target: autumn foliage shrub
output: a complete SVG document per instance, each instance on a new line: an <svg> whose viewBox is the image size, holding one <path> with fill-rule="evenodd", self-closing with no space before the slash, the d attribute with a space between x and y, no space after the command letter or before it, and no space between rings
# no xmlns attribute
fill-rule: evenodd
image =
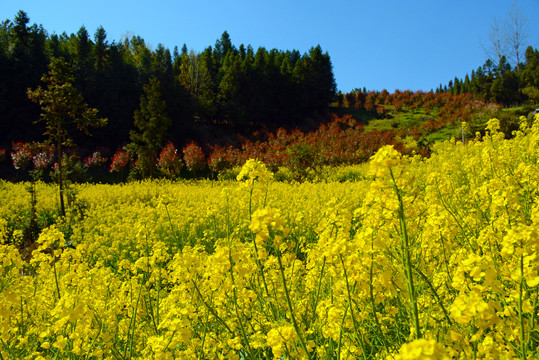
<svg viewBox="0 0 539 360"><path fill-rule="evenodd" d="M112 172L118 172L126 170L128 166L130 161L130 157L126 151L124 150L117 150L115 154L113 155L109 171Z"/></svg>
<svg viewBox="0 0 539 360"><path fill-rule="evenodd" d="M249 159L254 158L261 159L272 172L276 172L281 168L285 167L294 172L298 178L304 177L306 171L317 169L324 166L332 166L356 164L367 161L381 146L392 144L398 145L400 150L404 150L399 144L397 132L393 130L364 132L362 125L358 124L356 120L349 116L341 118L334 116L331 122L327 124L323 124L315 131L304 133L298 130L288 131L282 128L273 133L269 133L266 141L245 141L240 148L228 147L215 147L209 157L209 167L214 171L221 171L239 166Z"/></svg>
<svg viewBox="0 0 539 360"><path fill-rule="evenodd" d="M83 165L88 168L97 167L101 167L105 165L107 161L107 158L103 157L100 152L96 151L90 156L86 157L84 161L83 160Z"/></svg>
<svg viewBox="0 0 539 360"><path fill-rule="evenodd" d="M201 147L194 142L187 145L182 149L183 157L187 170L191 172L195 176L206 168L206 162L204 153Z"/></svg>
<svg viewBox="0 0 539 360"><path fill-rule="evenodd" d="M157 167L160 173L167 178L172 179L179 177L183 164L180 158L177 150L171 141L165 146L164 146L159 155L157 162Z"/></svg>
<svg viewBox="0 0 539 360"><path fill-rule="evenodd" d="M55 150L54 146L42 143L26 143L18 142L13 145L11 156L14 168L18 170L23 170L29 168L36 170L44 170L54 162Z"/></svg>
<svg viewBox="0 0 539 360"><path fill-rule="evenodd" d="M430 152L429 143L419 140L430 134L450 125L457 126L463 121L469 123L473 132L481 130L482 121L478 121L477 117L492 116L498 112L499 106L495 104L488 104L474 98L469 94L454 95L443 93L402 91L396 90L393 94L386 91L378 92L354 92L343 96L343 106L377 112L377 117L386 118L392 111L406 109L412 111L420 109L428 114L418 128L365 131L362 125L349 115L341 117L334 115L329 123L323 123L315 131L286 130L281 128L272 133L267 133L263 140L246 140L239 146L210 146L207 159L201 147L193 141L184 147L181 154L170 144L164 147L155 165L161 169L161 175L172 179L179 177L183 166L194 177L206 176L208 168L214 176L242 165L249 159L256 158L264 162L271 172L275 173L285 168L292 172L297 180L306 179L306 174L319 171L324 166L342 166L364 163L382 146L393 145L402 153L409 154L413 152L428 156ZM109 172L117 172L130 169L132 174L139 174L133 178L141 178L145 176L140 158L132 162L128 153L122 149L117 151L111 161ZM23 166L28 159L23 148L14 159L16 166ZM93 166L105 161L95 155L85 160L85 166ZM517 126L516 122L502 121L503 129L509 132ZM412 149L404 144L402 139L411 138L420 144Z"/></svg>

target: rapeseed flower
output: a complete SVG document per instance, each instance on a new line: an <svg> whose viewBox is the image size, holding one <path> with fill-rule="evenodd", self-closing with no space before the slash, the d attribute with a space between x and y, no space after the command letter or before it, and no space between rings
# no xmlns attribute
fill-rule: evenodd
<svg viewBox="0 0 539 360"><path fill-rule="evenodd" d="M271 174L260 160L248 160L237 183L146 181L117 185L75 185L80 217L72 210L64 220L57 217L55 186L37 182L36 219L41 230L34 250L22 255L17 247L27 232L31 207L24 184L0 183L0 328L0 352L5 359L68 358L72 359L121 357L166 359L183 358L357 358L443 359L448 358L522 358L538 356L533 337L539 328L535 318L539 268L538 249L539 197L539 120L530 125L520 118L519 129L511 139L505 139L496 120L489 121L487 134L460 145L456 140L435 144L430 159L401 156L393 147L384 147L371 158L370 174L358 182L298 183L272 183Z"/></svg>

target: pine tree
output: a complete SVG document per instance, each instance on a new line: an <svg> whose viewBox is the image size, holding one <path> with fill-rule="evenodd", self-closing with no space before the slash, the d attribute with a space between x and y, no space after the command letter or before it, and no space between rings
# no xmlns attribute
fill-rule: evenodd
<svg viewBox="0 0 539 360"><path fill-rule="evenodd" d="M74 79L70 72L69 64L62 58L53 58L49 66L49 72L40 79L48 86L44 90L40 85L37 89L28 91L28 97L33 101L41 105L41 121L45 122L47 129L45 133L48 137L49 142L56 146L58 158L58 180L60 200L60 214L65 217L64 190L63 148L75 146L67 129L74 124L77 129L90 136L89 127L100 127L106 125L108 120L97 116L97 109L88 107L80 93L73 85Z"/></svg>
<svg viewBox="0 0 539 360"><path fill-rule="evenodd" d="M85 27L81 26L78 32L75 41L75 50L74 62L76 75L75 80L78 88L85 94L90 84L90 82L93 76L93 67L94 61L92 61L92 53L91 55L92 46L89 34Z"/></svg>
<svg viewBox="0 0 539 360"><path fill-rule="evenodd" d="M144 85L144 93L141 97L140 102L140 108L134 112L134 124L137 130L132 130L129 134L140 161L142 161L143 175L153 176L158 152L164 143L168 130L171 125L171 120L168 115L166 109L166 104L162 97L160 87L160 82L155 78L151 78L148 84Z"/></svg>
<svg viewBox="0 0 539 360"><path fill-rule="evenodd" d="M95 62L94 66L96 71L101 72L104 70L106 59L108 45L106 39L107 34L104 28L100 26L96 31L94 35L95 42L94 51Z"/></svg>

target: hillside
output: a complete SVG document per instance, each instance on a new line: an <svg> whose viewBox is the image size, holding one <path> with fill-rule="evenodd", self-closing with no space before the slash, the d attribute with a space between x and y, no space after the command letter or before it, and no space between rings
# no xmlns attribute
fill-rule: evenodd
<svg viewBox="0 0 539 360"><path fill-rule="evenodd" d="M355 92L344 95L340 95L337 102L333 104L334 112L340 115L349 114L366 126L366 130L399 129L413 132L432 140L447 140L451 130L459 128L461 122L467 122L474 132L483 130L485 122L492 118L499 118L505 133L510 136L512 130L516 130L515 117L522 116L528 116L537 106L533 102L517 107L503 107L494 102L485 102L468 93L455 95L447 93L400 91L391 94L385 91L379 92Z"/></svg>

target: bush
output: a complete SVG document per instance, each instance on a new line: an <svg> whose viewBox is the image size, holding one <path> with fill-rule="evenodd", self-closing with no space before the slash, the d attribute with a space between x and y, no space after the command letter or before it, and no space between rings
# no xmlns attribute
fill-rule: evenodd
<svg viewBox="0 0 539 360"><path fill-rule="evenodd" d="M241 166L237 166L232 168L223 170L219 172L218 176L218 180L222 181L226 181L231 180L235 181L237 177L241 170Z"/></svg>

